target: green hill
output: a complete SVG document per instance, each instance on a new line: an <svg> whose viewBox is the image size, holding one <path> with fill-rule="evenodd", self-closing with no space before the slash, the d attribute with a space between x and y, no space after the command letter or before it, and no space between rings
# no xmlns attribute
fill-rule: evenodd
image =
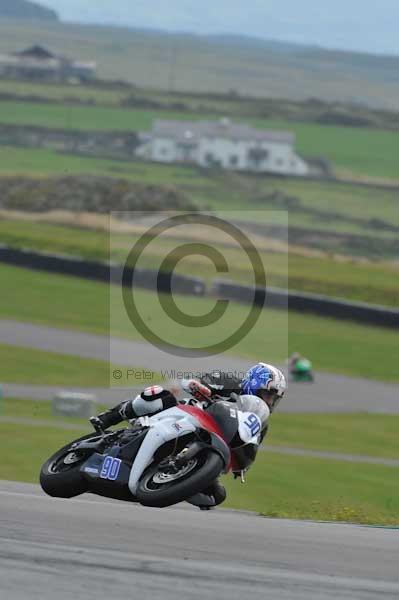
<svg viewBox="0 0 399 600"><path fill-rule="evenodd" d="M16 51L37 44L47 47L56 53L98 63L98 77L102 79L123 80L140 86L179 92L200 92L208 97L212 93L224 93L228 99L237 95L256 97L287 98L294 100L320 99L329 102L340 101L363 106L395 110L399 104L399 57L377 56L347 52L330 51L233 37L186 35L112 27L45 21L27 23L20 20L0 19L0 53ZM0 0L10 2L15 0Z"/></svg>
<svg viewBox="0 0 399 600"><path fill-rule="evenodd" d="M0 18L20 19L27 20L35 20L58 21L58 16L56 12L33 2L26 0L0 0Z"/></svg>

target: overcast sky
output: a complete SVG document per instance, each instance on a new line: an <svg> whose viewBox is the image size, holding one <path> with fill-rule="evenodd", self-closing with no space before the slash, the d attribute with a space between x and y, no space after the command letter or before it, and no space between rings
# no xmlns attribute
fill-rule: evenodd
<svg viewBox="0 0 399 600"><path fill-rule="evenodd" d="M135 27L156 28L172 31L187 31L199 33L235 33L264 38L320 45L327 47L382 53L399 54L399 0L248 0L63 0L37 0L42 4L57 10L62 18L67 21L117 24Z"/></svg>

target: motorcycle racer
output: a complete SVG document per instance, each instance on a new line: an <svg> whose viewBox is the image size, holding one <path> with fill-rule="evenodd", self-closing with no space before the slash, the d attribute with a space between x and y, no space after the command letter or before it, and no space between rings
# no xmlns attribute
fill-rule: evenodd
<svg viewBox="0 0 399 600"><path fill-rule="evenodd" d="M312 369L312 363L306 358L297 352L295 352L288 358L288 369L290 376L293 381L314 381L314 375Z"/></svg>
<svg viewBox="0 0 399 600"><path fill-rule="evenodd" d="M238 411L254 413L258 416L261 423L261 428L258 438L258 445L253 449L252 463L255 459L258 447L266 435L268 428L268 419L285 393L286 383L284 375L278 368L266 363L258 363L249 369L241 381L236 377L220 372L206 373L200 380L194 379L182 381L182 389L189 393L192 399L182 401L187 403L199 403L204 410L210 408L215 401L228 401L234 403ZM159 385L154 385L145 389L136 397L128 399L114 407L89 420L96 430L101 431L126 420L153 415L178 405L179 401L173 393ZM226 492L224 487L217 479L212 485L201 493L187 500L202 509L207 509L222 503L226 497ZM241 442L243 446L246 440L242 438ZM233 472L236 477L241 473Z"/></svg>

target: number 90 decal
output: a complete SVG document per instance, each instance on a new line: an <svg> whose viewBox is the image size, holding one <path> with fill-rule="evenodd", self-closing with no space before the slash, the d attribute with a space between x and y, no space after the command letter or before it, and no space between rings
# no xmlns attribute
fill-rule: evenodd
<svg viewBox="0 0 399 600"><path fill-rule="evenodd" d="M122 461L120 459L110 456L106 456L103 463L100 475L100 478L107 479L113 481L117 479L119 473L120 467Z"/></svg>
<svg viewBox="0 0 399 600"><path fill-rule="evenodd" d="M247 417L247 418L244 424L248 427L250 431L252 436L256 435L260 432L261 428L261 423L259 418L256 414L252 413Z"/></svg>

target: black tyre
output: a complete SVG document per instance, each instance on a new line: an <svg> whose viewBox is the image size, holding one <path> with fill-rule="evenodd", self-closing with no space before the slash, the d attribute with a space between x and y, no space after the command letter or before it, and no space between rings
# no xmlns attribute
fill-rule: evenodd
<svg viewBox="0 0 399 600"><path fill-rule="evenodd" d="M89 453L83 451L74 453L70 447L76 442L92 438L99 437L92 433L71 442L51 456L41 468L40 477L40 484L44 492L50 496L64 498L71 498L86 492L88 488L87 483L80 473L81 464L89 457Z"/></svg>
<svg viewBox="0 0 399 600"><path fill-rule="evenodd" d="M206 451L196 456L180 469L176 472L171 472L159 465L151 465L144 473L140 480L136 494L138 500L143 506L160 507L166 507L183 501L207 488L219 475L225 466L220 455L212 451Z"/></svg>

